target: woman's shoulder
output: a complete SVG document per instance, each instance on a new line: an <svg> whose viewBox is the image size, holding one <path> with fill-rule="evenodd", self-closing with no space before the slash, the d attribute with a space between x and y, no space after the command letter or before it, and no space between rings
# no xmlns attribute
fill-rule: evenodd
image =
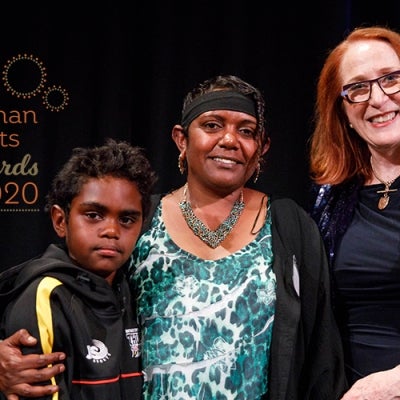
<svg viewBox="0 0 400 400"><path fill-rule="evenodd" d="M317 226L308 211L296 201L289 197L275 196L271 196L270 203L270 208L272 221L277 227L289 226L291 231L295 229L317 231Z"/></svg>
<svg viewBox="0 0 400 400"><path fill-rule="evenodd" d="M272 194L265 193L257 190L251 189L246 189L246 196L249 201L249 203L245 205L256 209L265 205L270 207L271 212L273 216L277 213L281 214L287 213L287 215L296 214L308 215L305 209L297 202L293 199L284 195Z"/></svg>
<svg viewBox="0 0 400 400"><path fill-rule="evenodd" d="M247 204L251 204L253 203L258 204L269 198L269 194L260 191L255 189L246 187L243 192L244 194L244 199L247 206Z"/></svg>
<svg viewBox="0 0 400 400"><path fill-rule="evenodd" d="M298 211L306 213L305 209L296 201L292 198L280 195L276 195L272 194L274 195L270 195L270 198L271 208L276 209L284 209Z"/></svg>

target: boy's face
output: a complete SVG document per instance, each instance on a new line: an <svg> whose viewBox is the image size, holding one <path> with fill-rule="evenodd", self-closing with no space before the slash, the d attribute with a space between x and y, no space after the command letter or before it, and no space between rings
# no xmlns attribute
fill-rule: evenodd
<svg viewBox="0 0 400 400"><path fill-rule="evenodd" d="M66 221L65 213L57 206L53 207L51 213L54 228L59 236L65 238L70 256L76 264L101 276L111 283L117 270L127 261L133 250L141 230L143 220L141 198L137 185L125 179L108 176L100 179L93 178L83 185L80 193L72 200L68 221Z"/></svg>

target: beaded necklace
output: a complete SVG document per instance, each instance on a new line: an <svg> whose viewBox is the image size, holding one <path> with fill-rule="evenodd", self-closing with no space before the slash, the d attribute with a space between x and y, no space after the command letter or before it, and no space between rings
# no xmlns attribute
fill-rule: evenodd
<svg viewBox="0 0 400 400"><path fill-rule="evenodd" d="M236 224L243 210L245 205L243 201L243 191L241 191L239 199L236 200L227 218L214 230L210 230L194 213L190 203L187 199L187 182L184 188L182 201L179 204L180 209L187 224L194 234L210 247L214 249L219 246L222 241L226 238Z"/></svg>

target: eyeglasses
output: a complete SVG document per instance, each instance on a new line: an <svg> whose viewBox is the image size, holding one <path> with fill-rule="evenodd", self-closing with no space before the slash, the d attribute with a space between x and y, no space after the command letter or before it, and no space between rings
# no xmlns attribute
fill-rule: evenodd
<svg viewBox="0 0 400 400"><path fill-rule="evenodd" d="M376 82L379 86L382 91L387 95L392 95L400 91L400 70L399 70L384 75L375 79L358 82L344 85L341 94L349 103L360 103L369 101L371 96L372 88L372 84Z"/></svg>

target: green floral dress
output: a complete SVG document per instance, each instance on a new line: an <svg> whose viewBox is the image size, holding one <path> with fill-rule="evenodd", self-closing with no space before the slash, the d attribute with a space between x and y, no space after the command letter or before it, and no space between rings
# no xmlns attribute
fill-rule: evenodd
<svg viewBox="0 0 400 400"><path fill-rule="evenodd" d="M142 350L144 377L144 399L183 400L189 399L220 400L229 399L258 400L267 392L269 353L275 309L276 281L272 270L271 227L270 212L263 227L252 242L240 250L226 257L216 260L203 260L177 247L168 235L161 217L161 206L158 205L149 230L142 235L133 254L130 274L133 291L136 295L142 333Z"/></svg>

